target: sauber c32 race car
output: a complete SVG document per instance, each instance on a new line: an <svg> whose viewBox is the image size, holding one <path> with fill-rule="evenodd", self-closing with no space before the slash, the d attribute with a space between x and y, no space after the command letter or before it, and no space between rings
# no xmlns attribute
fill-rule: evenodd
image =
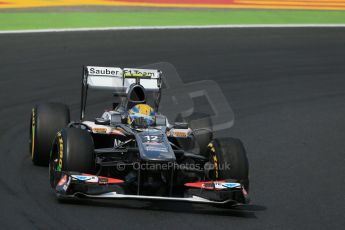
<svg viewBox="0 0 345 230"><path fill-rule="evenodd" d="M249 202L248 191L249 187L248 170L248 162L244 146L239 139L231 138L213 139L211 119L205 118L197 120L191 120L187 118L179 122L170 123L166 117L159 112L159 104L162 92L162 74L159 70L139 69L124 69L113 67L84 66L83 70L80 121L70 121L70 112L68 106L58 103L49 103L37 105L32 109L30 127L30 151L32 160L35 165L49 165L50 184L59 199L79 198L157 200L163 200L205 203L224 206L229 206L245 204ZM113 108L92 121L85 120L85 114L88 88L111 90L118 102L113 104Z"/></svg>

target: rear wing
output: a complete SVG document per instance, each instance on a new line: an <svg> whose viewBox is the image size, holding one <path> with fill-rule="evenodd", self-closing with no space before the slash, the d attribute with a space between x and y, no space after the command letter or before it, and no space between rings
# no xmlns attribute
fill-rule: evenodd
<svg viewBox="0 0 345 230"><path fill-rule="evenodd" d="M161 73L159 70L127 68L122 69L117 67L105 67L89 66L85 66L83 72L83 79L89 88L94 88L103 89L107 89L115 91L125 91L131 84L139 82L146 90L153 91L158 91L161 86Z"/></svg>
<svg viewBox="0 0 345 230"><path fill-rule="evenodd" d="M162 85L162 72L158 70L148 69L128 68L110 67L88 66L83 66L82 83L81 108L80 120L83 120L85 112L88 88L94 89L107 90L112 90L115 95L126 96L129 88L133 84L139 84L143 86L146 91L159 93Z"/></svg>

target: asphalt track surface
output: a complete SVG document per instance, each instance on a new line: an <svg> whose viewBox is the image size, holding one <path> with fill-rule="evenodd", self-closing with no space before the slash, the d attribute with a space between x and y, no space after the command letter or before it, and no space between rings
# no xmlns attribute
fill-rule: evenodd
<svg viewBox="0 0 345 230"><path fill-rule="evenodd" d="M4 35L0 35L0 154L0 225L2 229L208 229L341 229L345 224L345 152L345 58L345 30L333 28L238 29L92 32ZM73 118L77 119L79 109L81 69L82 64L132 66L138 66L163 61L172 63L186 82L198 81L202 79L212 79L220 85L235 114L235 124L230 130L222 131L218 135L240 137L247 147L250 166L252 205L238 210L225 210L206 206L169 203L131 202L93 202L64 204L58 203L49 187L47 168L33 166L29 158L28 146L29 116L33 104L49 101L60 101L70 105ZM104 104L104 96L95 96L90 99L95 115Z"/></svg>

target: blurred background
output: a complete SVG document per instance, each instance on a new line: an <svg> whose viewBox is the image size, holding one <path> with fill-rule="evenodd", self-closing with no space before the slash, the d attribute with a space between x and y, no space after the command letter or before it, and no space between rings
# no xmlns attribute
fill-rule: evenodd
<svg viewBox="0 0 345 230"><path fill-rule="evenodd" d="M190 25L214 25L237 24L290 24L303 23L307 24L322 23L344 23L345 0L288 0L284 1L280 0L123 0L121 1L111 0L0 0L0 30L33 29L68 28L108 27L121 26L167 26Z"/></svg>

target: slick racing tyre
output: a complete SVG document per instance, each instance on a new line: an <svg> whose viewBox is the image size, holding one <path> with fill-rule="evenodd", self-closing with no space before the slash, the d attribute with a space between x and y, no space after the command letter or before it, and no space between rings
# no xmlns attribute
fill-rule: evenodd
<svg viewBox="0 0 345 230"><path fill-rule="evenodd" d="M49 156L51 149L52 143L55 137L57 132L66 127L70 121L70 113L69 109L66 105L58 103L47 103L45 104L37 105L32 109L30 123L30 136L29 143L31 159L35 165L48 166L49 162Z"/></svg>
<svg viewBox="0 0 345 230"><path fill-rule="evenodd" d="M62 171L68 171L84 173L94 173L95 169L94 150L94 145L93 140L91 136L86 130L82 130L77 128L66 128L59 132L58 132L53 144L50 160L49 166L50 182L52 187L55 188L60 178Z"/></svg>
<svg viewBox="0 0 345 230"><path fill-rule="evenodd" d="M238 181L243 185L248 192L249 186L249 167L245 149L241 140L233 138L224 138L222 139L214 139L208 146L208 151L210 159L211 164L213 164L213 170L211 174L211 179L216 180L234 179Z"/></svg>

